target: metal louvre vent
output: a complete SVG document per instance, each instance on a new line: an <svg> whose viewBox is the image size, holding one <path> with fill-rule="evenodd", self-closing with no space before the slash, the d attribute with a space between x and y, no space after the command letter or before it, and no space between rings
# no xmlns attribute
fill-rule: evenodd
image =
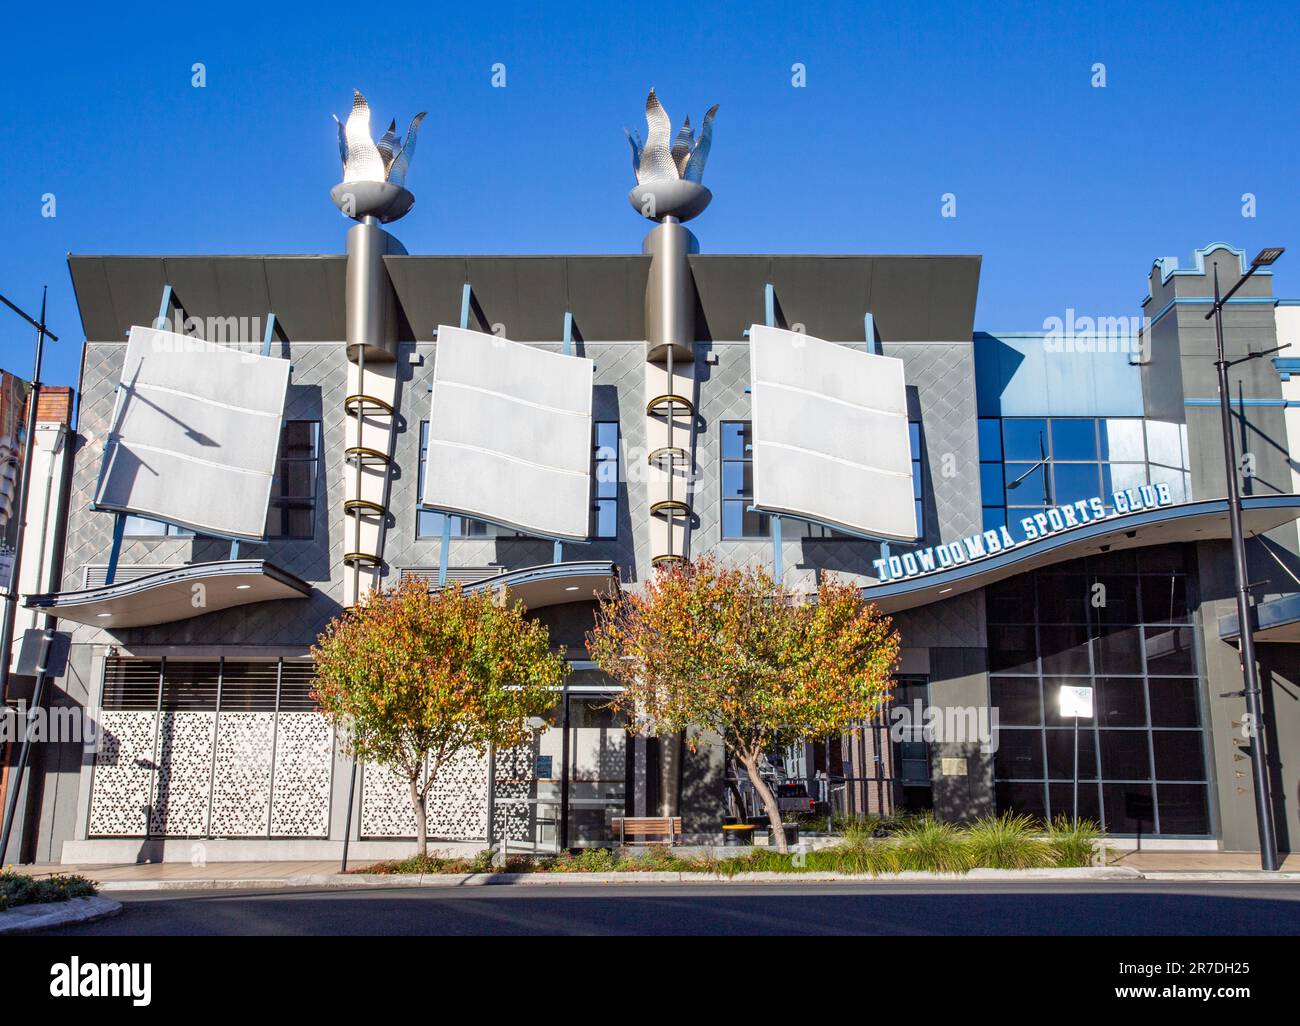
<svg viewBox="0 0 1300 1026"><path fill-rule="evenodd" d="M160 707L165 712L218 711L241 712L317 712L320 707L311 694L315 684L314 666L310 660L209 660L109 658L105 664L102 709L110 711L155 711Z"/></svg>
<svg viewBox="0 0 1300 1026"><path fill-rule="evenodd" d="M157 708L162 669L162 660L150 660L109 658L106 663L102 707L106 710L139 710L153 711Z"/></svg>
<svg viewBox="0 0 1300 1026"><path fill-rule="evenodd" d="M285 712L306 711L319 711L319 706L311 694L316 682L316 677L313 664L309 660L295 661L285 660L282 664L282 674L280 690L280 710Z"/></svg>
<svg viewBox="0 0 1300 1026"><path fill-rule="evenodd" d="M215 711L218 705L219 663L215 661L190 661L169 659L164 662L163 677L162 705L163 711Z"/></svg>
<svg viewBox="0 0 1300 1026"><path fill-rule="evenodd" d="M448 583L457 582L464 584L472 584L499 575L507 569L503 566L486 566L482 567L449 567L446 576ZM439 574L438 567L413 566L400 568L398 577L404 581L410 579L421 580L431 587L436 587Z"/></svg>
<svg viewBox="0 0 1300 1026"><path fill-rule="evenodd" d="M144 565L118 565L115 574L115 583L121 583L138 579L145 576L167 570L178 569L181 565L173 564L146 564ZM103 587L107 580L107 564L85 564L82 569L83 579L83 588L87 590Z"/></svg>
<svg viewBox="0 0 1300 1026"><path fill-rule="evenodd" d="M225 660L223 665L221 705L222 711L273 712L276 708L278 677L278 665L276 661L243 661Z"/></svg>

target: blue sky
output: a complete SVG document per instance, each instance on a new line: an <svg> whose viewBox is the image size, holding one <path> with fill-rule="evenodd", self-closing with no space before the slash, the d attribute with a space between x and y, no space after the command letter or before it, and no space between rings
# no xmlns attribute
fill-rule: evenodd
<svg viewBox="0 0 1300 1026"><path fill-rule="evenodd" d="M412 253L636 252L645 226L624 199L633 179L622 127L641 127L644 93L654 84L675 122L721 103L706 181L716 199L692 226L706 252L980 253L984 258L977 328L1032 331L1069 308L1095 316L1137 315L1150 260L1221 240L1246 248L1292 244L1274 279L1279 295L1300 296L1300 204L1295 117L1300 96L1300 9L1294 4L1069 4L824 4L791 2L728 4L337 4L324 1L304 8L224 3L205 14L181 8L12 6L3 47L6 154L0 168L5 238L0 253L0 292L33 309L43 282L51 286L50 324L64 339L49 357L47 383L76 383L81 336L65 253L341 253L346 225L327 199L339 173L332 111L345 115L353 85L366 92L379 121L429 110L409 182L419 201L396 232ZM31 332L0 309L0 366L30 374ZM940 216L944 193L956 194L957 217ZM490 86L494 63L506 65L506 89ZM193 63L206 65L206 88L191 87ZM1243 218L1241 196L1256 195L1257 217ZM794 63L806 66L806 88L791 87ZM1106 64L1106 88L1090 85L1096 62ZM41 217L45 193L55 194L57 217Z"/></svg>

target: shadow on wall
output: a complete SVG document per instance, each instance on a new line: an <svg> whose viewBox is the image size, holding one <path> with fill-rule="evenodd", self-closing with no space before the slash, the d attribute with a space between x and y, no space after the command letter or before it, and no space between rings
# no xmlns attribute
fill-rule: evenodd
<svg viewBox="0 0 1300 1026"><path fill-rule="evenodd" d="M723 819L726 814L725 753L721 740L715 735L692 728L687 734L687 744L683 745L681 794L679 806L682 817L682 830L686 835L720 833ZM693 752L689 742L693 739L696 744Z"/></svg>

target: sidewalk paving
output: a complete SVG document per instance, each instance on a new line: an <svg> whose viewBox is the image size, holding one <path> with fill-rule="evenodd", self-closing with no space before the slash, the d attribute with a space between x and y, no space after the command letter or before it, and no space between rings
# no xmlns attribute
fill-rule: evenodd
<svg viewBox="0 0 1300 1026"><path fill-rule="evenodd" d="M37 876L76 872L98 882L102 891L163 890L312 887L453 887L511 884L533 885L611 883L641 884L693 882L708 883L778 882L787 884L838 881L869 882L940 880L948 882L1130 880L1257 882L1300 882L1300 854L1288 855L1278 873L1261 872L1256 854L1246 853L1157 851L1114 853L1108 866L1089 869L1050 869L1025 871L975 870L963 876L911 873L874 878L822 872L786 873L747 873L721 878L707 874L667 872L488 874L429 874L419 875L339 874L337 861L278 861L210 863L198 866L185 862L128 864L38 865L14 866L15 871Z"/></svg>

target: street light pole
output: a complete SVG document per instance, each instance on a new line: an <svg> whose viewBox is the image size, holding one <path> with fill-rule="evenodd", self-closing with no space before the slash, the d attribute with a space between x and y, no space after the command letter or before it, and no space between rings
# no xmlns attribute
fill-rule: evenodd
<svg viewBox="0 0 1300 1026"><path fill-rule="evenodd" d="M7 696L16 616L26 518L26 508L36 429L37 406L40 392L44 342L47 337L52 341L58 341L57 336L48 331L45 321L47 288L43 288L40 318L35 320L1 294L0 301L38 330L33 375L28 402L23 460L19 473L19 485L16 506L17 525L14 542L14 555L7 583L2 622L0 626L0 699Z"/></svg>
<svg viewBox="0 0 1300 1026"><path fill-rule="evenodd" d="M1278 858L1264 745L1265 737L1261 690L1255 656L1247 562L1235 452L1232 433L1228 368L1236 362L1226 359L1222 319L1223 306L1258 268L1273 263L1283 251L1279 248L1260 252L1249 269L1225 296L1220 296L1217 263L1214 270L1215 299L1213 308L1205 319L1214 318L1216 331L1218 392L1224 453L1239 632L1239 648L1244 684L1244 695L1252 742L1252 770L1254 797L1260 847L1261 869L1268 871L1278 870ZM1243 359L1253 359L1266 354L1259 352Z"/></svg>

